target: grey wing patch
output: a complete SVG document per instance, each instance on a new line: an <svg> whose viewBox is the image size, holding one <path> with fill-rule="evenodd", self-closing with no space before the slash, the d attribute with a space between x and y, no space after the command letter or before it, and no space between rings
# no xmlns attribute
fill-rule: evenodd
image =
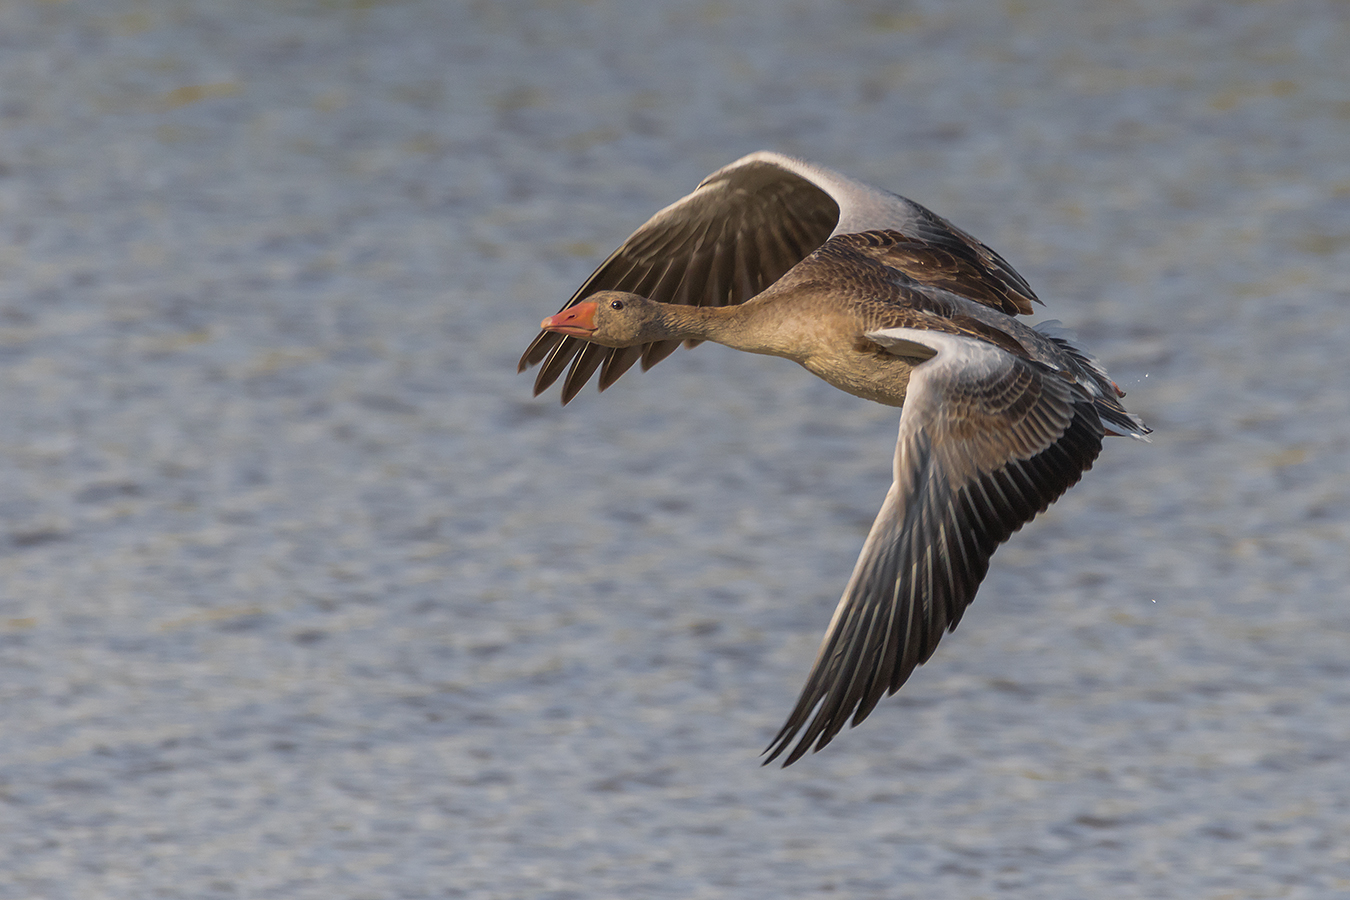
<svg viewBox="0 0 1350 900"><path fill-rule="evenodd" d="M786 752L785 766L828 744L847 722L861 723L884 695L896 692L916 667L930 659L943 633L955 628L985 575L995 548L1077 482L1099 454L1103 431L1092 400L1076 385L1039 363L1015 356L973 338L909 329L890 329L867 336L900 355L917 356L919 347L938 355L915 367L902 415L892 487L868 536L796 706L766 751L766 764Z"/></svg>
<svg viewBox="0 0 1350 900"><path fill-rule="evenodd" d="M767 160L754 160L713 173L691 194L654 215L605 260L561 308L566 309L600 290L626 291L663 302L702 306L738 305L768 287L828 239L839 218L839 205L829 194L805 178ZM568 403L599 368L602 391L640 360L647 369L677 349L679 341L654 342L636 347L609 348L574 337L541 331L520 358L518 370L541 364L533 390L537 396L566 373L561 401Z"/></svg>

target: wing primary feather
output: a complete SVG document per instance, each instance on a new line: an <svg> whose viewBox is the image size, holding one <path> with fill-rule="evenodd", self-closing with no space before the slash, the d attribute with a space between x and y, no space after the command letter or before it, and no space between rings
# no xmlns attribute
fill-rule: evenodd
<svg viewBox="0 0 1350 900"><path fill-rule="evenodd" d="M963 605L961 601L962 595L961 584L954 566L949 531L952 523L945 518L939 523L936 538L936 544L939 549L939 557L943 566L944 582L946 586L944 599L945 615L948 621L947 629L955 628L955 621L959 616ZM946 506L949 511L952 509L949 498Z"/></svg>
<svg viewBox="0 0 1350 900"><path fill-rule="evenodd" d="M646 361L646 351L660 343L665 344L673 343L678 348L678 342L655 342L644 345L616 349L607 355L601 369L598 384L599 391L603 391L614 384L618 378L640 360Z"/></svg>
<svg viewBox="0 0 1350 900"><path fill-rule="evenodd" d="M733 278L733 292L730 299L731 304L739 303L757 294L755 270L757 247L754 238L753 232L742 231L735 242Z"/></svg>
<svg viewBox="0 0 1350 900"><path fill-rule="evenodd" d="M728 305L728 293L730 281L728 277L730 268L734 263L734 258L728 262L728 249L724 241L719 240L714 245L709 267L709 281L707 291L707 306L723 306Z"/></svg>
<svg viewBox="0 0 1350 900"><path fill-rule="evenodd" d="M584 342L584 347L573 361L563 385L562 394L562 402L566 404L577 395L604 360L616 351L598 344Z"/></svg>
<svg viewBox="0 0 1350 900"><path fill-rule="evenodd" d="M868 680L862 693L862 698L853 719L853 725L858 724L866 718L885 694L900 661L898 626L899 603L886 604L885 620L880 643L877 648L878 662Z"/></svg>
<svg viewBox="0 0 1350 900"><path fill-rule="evenodd" d="M523 372L529 367L540 362L564 339L563 335L553 332L541 331L526 349L518 362L518 373Z"/></svg>
<svg viewBox="0 0 1350 900"><path fill-rule="evenodd" d="M554 383L561 376L573 359L581 350L584 343L574 338L568 337L562 341L550 352L541 365L535 381L534 391L535 395L540 394ZM564 399L564 405L568 402Z"/></svg>

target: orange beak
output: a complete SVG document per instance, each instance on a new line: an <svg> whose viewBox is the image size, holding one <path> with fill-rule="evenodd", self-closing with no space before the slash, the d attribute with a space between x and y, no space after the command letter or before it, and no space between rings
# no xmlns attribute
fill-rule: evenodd
<svg viewBox="0 0 1350 900"><path fill-rule="evenodd" d="M581 337L588 337L596 331L595 315L598 309L598 303L594 301L583 301L541 321L541 328L547 331Z"/></svg>

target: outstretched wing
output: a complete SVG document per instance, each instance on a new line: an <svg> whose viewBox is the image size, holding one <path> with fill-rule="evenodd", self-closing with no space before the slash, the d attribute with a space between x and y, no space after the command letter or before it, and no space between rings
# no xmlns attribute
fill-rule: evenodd
<svg viewBox="0 0 1350 900"><path fill-rule="evenodd" d="M780 164L774 154L756 154L707 177L694 192L656 214L634 233L582 285L563 308L569 308L599 290L622 290L663 302L703 306L736 305L761 292L828 239L839 221L840 207L828 192L810 179ZM519 369L542 362L534 387L536 396L550 386L571 366L563 385L563 403L573 398L599 367L602 391L640 359L647 369L677 349L679 341L661 341L628 348L610 348L553 332L541 332L520 358Z"/></svg>
<svg viewBox="0 0 1350 900"><path fill-rule="evenodd" d="M978 338L910 328L893 328L869 333L867 337L899 356L927 359L914 367L901 417L892 485L861 552L794 711L766 751L768 763L793 746L783 765L829 743L851 717L855 726L868 715L882 696L898 690L916 666L930 659L944 631L954 629L984 577L996 547L1078 481L1099 453L1104 429L1088 392L1047 365L1009 353Z"/></svg>

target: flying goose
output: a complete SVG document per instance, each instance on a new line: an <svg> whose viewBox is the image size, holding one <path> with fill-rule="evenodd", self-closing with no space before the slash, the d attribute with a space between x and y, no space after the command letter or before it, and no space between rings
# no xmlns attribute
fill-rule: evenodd
<svg viewBox="0 0 1350 900"><path fill-rule="evenodd" d="M901 409L892 483L843 593L797 704L766 751L766 764L787 751L784 767L829 743L850 718L855 726L932 655L944 631L954 630L985 575L996 547L1076 483L1100 452L1103 435L1126 435L1145 440L1150 429L1118 402L1123 395L1101 366L1054 322L1031 328L1013 317L1031 313L1037 298L1024 279L996 252L923 206L816 165L778 153L758 151L709 175L692 193L655 214L600 265L524 351L518 370L537 365L536 396L563 376L562 403L568 403L597 371L602 391L639 360L648 369L679 347L709 340L738 349L789 358L843 391Z"/></svg>

